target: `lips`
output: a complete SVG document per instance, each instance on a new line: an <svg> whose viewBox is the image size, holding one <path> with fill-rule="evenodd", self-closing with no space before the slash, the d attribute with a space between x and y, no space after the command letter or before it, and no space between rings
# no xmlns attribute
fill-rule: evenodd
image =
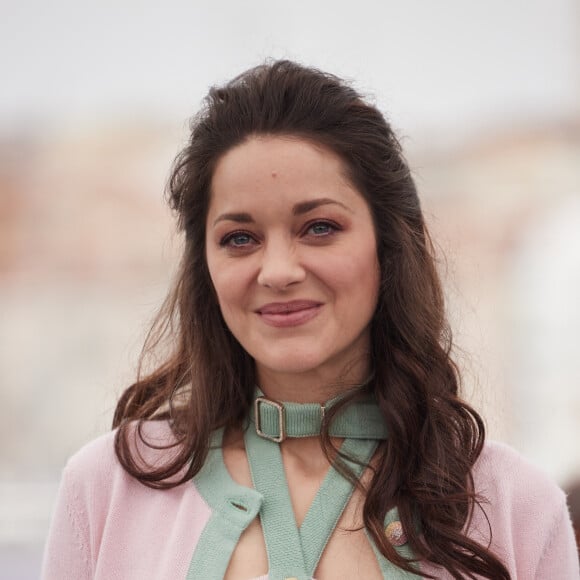
<svg viewBox="0 0 580 580"><path fill-rule="evenodd" d="M261 314L287 314L315 307L320 306L319 302L308 300L297 300L283 303L270 303L263 306L256 311Z"/></svg>
<svg viewBox="0 0 580 580"><path fill-rule="evenodd" d="M321 308L322 304L319 302L308 300L296 300L288 302L279 302L266 304L255 311L267 325L278 327L282 327L297 326L305 323L317 316Z"/></svg>

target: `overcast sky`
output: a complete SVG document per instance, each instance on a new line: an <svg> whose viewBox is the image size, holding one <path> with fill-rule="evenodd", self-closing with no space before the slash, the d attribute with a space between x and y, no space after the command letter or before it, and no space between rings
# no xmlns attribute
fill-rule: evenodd
<svg viewBox="0 0 580 580"><path fill-rule="evenodd" d="M358 87L374 95L402 132L450 131L535 118L559 119L578 111L580 100L580 9L577 0L408 0L384 1L352 0L348 2L255 0L203 2L196 0L141 1L133 0L100 0L96 3L76 0L20 0L5 6L0 24L0 131L42 121L56 124L86 122L120 116L149 115L179 122L192 114L209 85L227 79L268 56L293 58L355 80Z"/></svg>

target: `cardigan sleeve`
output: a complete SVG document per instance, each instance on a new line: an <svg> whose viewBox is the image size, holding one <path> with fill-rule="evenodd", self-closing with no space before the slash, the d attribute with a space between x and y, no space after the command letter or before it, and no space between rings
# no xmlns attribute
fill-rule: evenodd
<svg viewBox="0 0 580 580"><path fill-rule="evenodd" d="M110 431L84 445L69 459L63 472L44 552L41 580L90 580L97 578L108 580L124 580L135 577L163 577L158 574L147 574L155 564L155 556L160 554L171 560L173 568L185 560L187 565L191 556L191 530L194 525L186 516L187 509L181 515L182 499L198 505L198 496L193 492L193 486L183 486L162 492L146 487L127 473L119 463L115 450L115 431ZM152 447L143 446L136 448L140 458L149 465L156 465L168 452L164 445L171 443L171 432L165 422L146 424L148 440ZM178 534L174 531L176 512L179 516L178 520L187 531ZM180 556L176 557L175 546L181 547ZM165 543L166 537L175 534L170 543ZM164 552L165 545L172 546L172 551ZM152 550L151 545L160 545L160 550ZM166 515L173 508L174 517ZM206 522L210 514L200 521ZM168 577L185 577L174 574Z"/></svg>
<svg viewBox="0 0 580 580"><path fill-rule="evenodd" d="M556 515L553 524L547 533L547 539L535 576L535 580L543 580L548 578L574 580L580 580L580 566L579 553L576 544L572 525L565 500Z"/></svg>
<svg viewBox="0 0 580 580"><path fill-rule="evenodd" d="M77 484L75 471L69 464L64 470L50 527L43 558L41 580L89 580L92 576L90 549L90 540L88 523L82 514L87 512L82 506L79 488Z"/></svg>

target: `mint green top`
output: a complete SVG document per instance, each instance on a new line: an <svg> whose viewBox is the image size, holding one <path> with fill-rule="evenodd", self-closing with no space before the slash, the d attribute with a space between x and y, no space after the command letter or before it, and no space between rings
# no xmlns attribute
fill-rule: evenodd
<svg viewBox="0 0 580 580"><path fill-rule="evenodd" d="M323 551L353 491L353 487L334 467L330 468L301 526L297 528L286 481L279 444L258 436L254 427L250 425L245 434L245 444L255 489L240 485L231 478L223 460L222 447L223 429L215 433L206 464L193 480L197 489L212 510L212 516L203 531L191 560L187 580L224 578L229 561L242 533L256 517L260 516L269 562L269 580L281 580L292 577L302 580L311 580ZM376 448L377 440L347 438L341 447L341 451L363 463L346 462L359 477ZM395 580L412 580L420 577L397 568L379 553L369 536L384 578ZM385 526L399 519L397 511L395 507L386 514ZM411 557L412 553L406 544L395 549L404 557Z"/></svg>

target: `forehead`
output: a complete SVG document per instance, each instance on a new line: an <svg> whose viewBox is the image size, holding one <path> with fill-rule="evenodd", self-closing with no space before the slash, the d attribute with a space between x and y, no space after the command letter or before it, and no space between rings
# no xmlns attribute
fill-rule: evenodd
<svg viewBox="0 0 580 580"><path fill-rule="evenodd" d="M218 162L212 178L211 206L247 201L253 199L273 202L288 198L294 200L315 196L336 197L339 201L354 194L360 196L347 177L346 166L339 156L325 147L297 137L262 136L251 138L227 152Z"/></svg>

